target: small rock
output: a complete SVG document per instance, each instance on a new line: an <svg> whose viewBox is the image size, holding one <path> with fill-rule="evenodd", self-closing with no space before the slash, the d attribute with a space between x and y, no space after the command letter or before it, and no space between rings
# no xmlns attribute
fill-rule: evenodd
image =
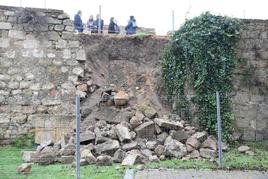
<svg viewBox="0 0 268 179"><path fill-rule="evenodd" d="M129 95L125 92L123 91L119 91L119 92L115 94L114 98L115 106L121 106L126 105L129 99Z"/></svg>
<svg viewBox="0 0 268 179"><path fill-rule="evenodd" d="M123 145L122 148L123 150L128 151L133 149L137 149L138 148L138 144L135 140L134 142L128 143Z"/></svg>
<svg viewBox="0 0 268 179"><path fill-rule="evenodd" d="M106 155L101 155L97 157L97 164L100 165L112 165L112 158L110 156Z"/></svg>
<svg viewBox="0 0 268 179"><path fill-rule="evenodd" d="M18 173L21 174L25 175L30 173L31 171L31 165L33 164L29 163L24 163L18 167L17 170Z"/></svg>
<svg viewBox="0 0 268 179"><path fill-rule="evenodd" d="M50 164L55 163L56 159L56 154L53 152L43 152L45 153L40 153L37 158L36 162L42 165L46 165Z"/></svg>
<svg viewBox="0 0 268 179"><path fill-rule="evenodd" d="M170 136L174 139L175 139L181 142L186 142L186 140L190 137L186 131L182 130L177 131L173 130L170 131Z"/></svg>
<svg viewBox="0 0 268 179"><path fill-rule="evenodd" d="M141 162L142 158L143 158L141 153L139 152L141 151L135 150L131 150L133 151L129 151L126 156L122 162L122 165L125 166L130 166L135 164L136 163Z"/></svg>
<svg viewBox="0 0 268 179"><path fill-rule="evenodd" d="M157 141L159 141L159 143L164 144L165 141L168 136L169 135L165 132L162 133L157 136Z"/></svg>
<svg viewBox="0 0 268 179"><path fill-rule="evenodd" d="M247 146L240 146L238 149L239 152L241 153L245 153L247 151L251 149Z"/></svg>
<svg viewBox="0 0 268 179"><path fill-rule="evenodd" d="M164 154L167 156L173 157L180 158L186 155L187 151L185 145L178 141L174 139L173 140L171 136L169 136L165 141L165 145L164 143L165 149Z"/></svg>
<svg viewBox="0 0 268 179"><path fill-rule="evenodd" d="M113 160L114 162L121 163L126 156L126 152L124 150L120 149L119 149L114 153Z"/></svg>
<svg viewBox="0 0 268 179"><path fill-rule="evenodd" d="M104 152L105 153L112 153L118 149L119 149L120 146L118 141L116 140L109 140L101 144L96 145L95 148L96 153L100 154Z"/></svg>
<svg viewBox="0 0 268 179"><path fill-rule="evenodd" d="M60 163L67 164L71 164L74 160L74 156L73 155L71 156L61 156L60 161L62 162Z"/></svg>
<svg viewBox="0 0 268 179"><path fill-rule="evenodd" d="M200 145L200 142L196 139L198 138L192 137L191 137L187 139L186 143L187 151L190 152L194 150L194 149L198 149Z"/></svg>
<svg viewBox="0 0 268 179"><path fill-rule="evenodd" d="M85 159L80 159L80 166L84 166L88 164L87 160Z"/></svg>
<svg viewBox="0 0 268 179"><path fill-rule="evenodd" d="M201 145L202 148L208 148L216 151L217 149L217 143L215 138L213 137L215 136L209 136Z"/></svg>
<svg viewBox="0 0 268 179"><path fill-rule="evenodd" d="M151 150L147 149L143 149L142 151L141 149L141 152L144 156L148 158L148 159L153 155Z"/></svg>
<svg viewBox="0 0 268 179"><path fill-rule="evenodd" d="M149 141L146 143L146 147L149 149L154 150L157 145L157 141Z"/></svg>
<svg viewBox="0 0 268 179"><path fill-rule="evenodd" d="M80 143L91 141L95 139L95 134L94 133L90 131L86 131L85 133L81 133L80 136Z"/></svg>
<svg viewBox="0 0 268 179"><path fill-rule="evenodd" d="M152 121L148 121L150 122L146 122L140 125L136 128L135 129L136 134L137 132L137 137L140 138L146 138L151 139L155 138L155 129L154 122Z"/></svg>
<svg viewBox="0 0 268 179"><path fill-rule="evenodd" d="M96 159L89 149L84 149L83 151L82 149L81 155L81 159L85 159L86 160L88 164L95 164L96 163Z"/></svg>
<svg viewBox="0 0 268 179"><path fill-rule="evenodd" d="M75 153L76 148L74 144L67 144L64 148L60 150L60 154L65 156L74 155Z"/></svg>
<svg viewBox="0 0 268 179"><path fill-rule="evenodd" d="M201 157L200 156L200 154L198 150L194 150L188 155L190 159L193 159Z"/></svg>
<svg viewBox="0 0 268 179"><path fill-rule="evenodd" d="M167 119L159 118L155 118L154 121L158 126L168 129L173 129L175 130L184 128L182 127L184 126L179 123L181 122L176 121L171 121Z"/></svg>
<svg viewBox="0 0 268 179"><path fill-rule="evenodd" d="M215 158L216 156L216 151L206 148L200 148L200 156L204 158L210 158L208 159L212 158Z"/></svg>
<svg viewBox="0 0 268 179"><path fill-rule="evenodd" d="M149 161L154 162L158 162L159 160L157 156L158 155L153 155L149 157Z"/></svg>
<svg viewBox="0 0 268 179"><path fill-rule="evenodd" d="M158 158L161 160L165 160L166 156L165 158L165 155L162 155Z"/></svg>
<svg viewBox="0 0 268 179"><path fill-rule="evenodd" d="M116 124L115 131L118 137L121 142L126 142L131 140L131 136L128 128L122 125L123 124L118 124L117 126Z"/></svg>
<svg viewBox="0 0 268 179"><path fill-rule="evenodd" d="M252 151L249 150L244 153L251 156L254 156L256 154Z"/></svg>
<svg viewBox="0 0 268 179"><path fill-rule="evenodd" d="M144 168L144 165L140 164L136 166L136 169L139 170L144 170L145 166Z"/></svg>
<svg viewBox="0 0 268 179"><path fill-rule="evenodd" d="M161 156L163 154L164 150L165 149L163 145L157 145L157 146L154 150L155 153L159 156Z"/></svg>
<svg viewBox="0 0 268 179"><path fill-rule="evenodd" d="M191 136L197 139L200 143L204 142L207 137L207 132L205 131L201 132L197 132L193 135Z"/></svg>
<svg viewBox="0 0 268 179"><path fill-rule="evenodd" d="M132 128L136 128L137 127L141 124L142 124L142 120L141 120L135 116L133 116L130 120L130 124Z"/></svg>

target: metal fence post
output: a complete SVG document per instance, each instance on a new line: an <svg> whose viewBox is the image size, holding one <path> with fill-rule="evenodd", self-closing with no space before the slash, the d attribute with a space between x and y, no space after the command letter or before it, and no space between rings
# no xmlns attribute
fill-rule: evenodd
<svg viewBox="0 0 268 179"><path fill-rule="evenodd" d="M80 97L78 96L76 96L76 179L80 179Z"/></svg>
<svg viewBox="0 0 268 179"><path fill-rule="evenodd" d="M217 110L217 124L218 140L218 150L219 166L221 168L223 168L223 160L222 147L222 143L221 128L221 122L220 107L220 98L218 90L216 93Z"/></svg>

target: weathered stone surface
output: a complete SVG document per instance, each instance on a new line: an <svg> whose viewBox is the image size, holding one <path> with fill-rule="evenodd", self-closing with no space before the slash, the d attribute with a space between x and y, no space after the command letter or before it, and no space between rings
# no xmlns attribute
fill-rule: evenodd
<svg viewBox="0 0 268 179"><path fill-rule="evenodd" d="M70 156L61 156L60 161L61 163L65 164L69 164L73 163L74 159L74 156L72 155Z"/></svg>
<svg viewBox="0 0 268 179"><path fill-rule="evenodd" d="M113 161L117 163L121 163L126 156L126 152L124 150L120 149L119 149L114 153L113 160Z"/></svg>
<svg viewBox="0 0 268 179"><path fill-rule="evenodd" d="M9 34L7 35L11 38L20 39L25 39L26 37L26 35L24 31L13 30L9 30Z"/></svg>
<svg viewBox="0 0 268 179"><path fill-rule="evenodd" d="M121 106L126 105L129 99L129 97L127 93L123 91L120 91L114 95L114 100L115 106Z"/></svg>
<svg viewBox="0 0 268 179"><path fill-rule="evenodd" d="M144 111L144 115L149 118L152 119L157 116L157 112L154 108L150 107L147 107L149 108Z"/></svg>
<svg viewBox="0 0 268 179"><path fill-rule="evenodd" d="M56 159L56 154L53 152L43 152L39 154L37 158L37 163L42 165L46 165L50 164L55 163ZM72 155L75 153L70 154Z"/></svg>
<svg viewBox="0 0 268 179"><path fill-rule="evenodd" d="M74 155L75 153L76 148L74 144L70 144L66 145L63 149L62 148L60 152L61 154L62 155L69 156L70 155Z"/></svg>
<svg viewBox="0 0 268 179"><path fill-rule="evenodd" d="M122 148L123 150L128 151L133 149L137 149L138 148L138 144L135 140L134 142L128 143L123 145Z"/></svg>
<svg viewBox="0 0 268 179"><path fill-rule="evenodd" d="M217 144L216 140L213 136L209 136L201 145L202 148L207 148L217 151Z"/></svg>
<svg viewBox="0 0 268 179"><path fill-rule="evenodd" d="M86 59L86 54L84 50L79 50L76 55L76 60L81 61L85 61Z"/></svg>
<svg viewBox="0 0 268 179"><path fill-rule="evenodd" d="M249 150L251 149L247 146L242 145L242 147L241 145L238 149L239 152L244 153Z"/></svg>
<svg viewBox="0 0 268 179"><path fill-rule="evenodd" d="M203 131L204 132L197 132L191 137L197 138L195 139L199 140L200 143L204 142L207 137L207 132Z"/></svg>
<svg viewBox="0 0 268 179"><path fill-rule="evenodd" d="M0 47L2 48L6 48L10 46L10 39L6 38L0 38Z"/></svg>
<svg viewBox="0 0 268 179"><path fill-rule="evenodd" d="M23 162L29 163L30 162L31 163L36 161L36 159L37 155L35 151L23 151L22 158Z"/></svg>
<svg viewBox="0 0 268 179"><path fill-rule="evenodd" d="M146 147L149 149L154 150L157 145L157 141L149 141L146 143Z"/></svg>
<svg viewBox="0 0 268 179"><path fill-rule="evenodd" d="M131 136L128 128L122 125L123 124L118 124L117 126L116 124L115 131L120 141L123 142L129 141L131 140Z"/></svg>
<svg viewBox="0 0 268 179"><path fill-rule="evenodd" d="M244 153L247 155L254 156L256 154L252 151L249 150Z"/></svg>
<svg viewBox="0 0 268 179"><path fill-rule="evenodd" d="M130 119L130 126L131 124L132 128L136 128L137 127L141 124L142 124L142 119L141 121L138 117L134 116Z"/></svg>
<svg viewBox="0 0 268 179"><path fill-rule="evenodd" d="M170 130L170 135L172 138L177 140L181 142L184 142L190 137L186 131L182 130L176 131L172 130L171 132Z"/></svg>
<svg viewBox="0 0 268 179"><path fill-rule="evenodd" d="M200 157L200 154L198 150L194 150L188 155L190 159L195 159Z"/></svg>
<svg viewBox="0 0 268 179"><path fill-rule="evenodd" d="M164 147L165 145L165 150L164 152L166 156L174 157L179 158L180 158L186 155L187 151L185 145L178 141L171 138L173 137L169 136L165 141Z"/></svg>
<svg viewBox="0 0 268 179"><path fill-rule="evenodd" d="M30 173L31 171L32 164L28 163L24 163L22 164L17 168L17 172L20 174L26 175Z"/></svg>
<svg viewBox="0 0 268 179"><path fill-rule="evenodd" d="M106 155L101 155L97 157L97 164L100 165L112 165L112 158L110 156Z"/></svg>
<svg viewBox="0 0 268 179"><path fill-rule="evenodd" d="M200 143L195 137L191 137L187 139L186 143L187 151L191 152L192 151L195 149L198 149L200 145Z"/></svg>
<svg viewBox="0 0 268 179"><path fill-rule="evenodd" d="M12 27L11 23L5 22L0 22L0 29L4 30L8 30L12 28Z"/></svg>
<svg viewBox="0 0 268 179"><path fill-rule="evenodd" d="M95 139L95 134L94 133L90 131L86 131L86 132L80 134L80 140L81 144L83 142L91 141Z"/></svg>
<svg viewBox="0 0 268 179"><path fill-rule="evenodd" d="M95 164L97 160L94 156L89 149L84 149L83 151L82 149L81 155L81 159L85 159L86 160L88 164Z"/></svg>
<svg viewBox="0 0 268 179"><path fill-rule="evenodd" d="M163 153L165 149L166 148L162 145L157 145L157 146L154 150L154 152L158 155L156 156L161 156Z"/></svg>
<svg viewBox="0 0 268 179"><path fill-rule="evenodd" d="M140 152L141 151L135 150L131 150L133 151L129 151L123 161L122 160L122 165L125 166L130 166L135 164L136 163L140 162L142 158L142 156Z"/></svg>
<svg viewBox="0 0 268 179"><path fill-rule="evenodd" d="M169 135L165 132L162 133L158 135L157 136L157 140L160 142L158 143L164 144L165 141L168 136Z"/></svg>
<svg viewBox="0 0 268 179"><path fill-rule="evenodd" d="M160 118L155 118L154 121L158 126L168 129L175 129L175 130L183 128L183 125L181 124L177 121L176 122L174 121L170 121L166 119Z"/></svg>
<svg viewBox="0 0 268 179"><path fill-rule="evenodd" d="M204 158L215 158L216 156L216 151L206 148L200 148L200 156Z"/></svg>
<svg viewBox="0 0 268 179"><path fill-rule="evenodd" d="M136 128L135 127L136 134L137 132L137 137L142 138L146 138L151 139L155 138L155 129L154 122L152 121L148 121L150 122L146 122L142 124Z"/></svg>
<svg viewBox="0 0 268 179"><path fill-rule="evenodd" d="M101 144L96 145L95 148L96 153L108 153L116 151L118 149L119 149L120 146L118 141L116 140L110 140Z"/></svg>

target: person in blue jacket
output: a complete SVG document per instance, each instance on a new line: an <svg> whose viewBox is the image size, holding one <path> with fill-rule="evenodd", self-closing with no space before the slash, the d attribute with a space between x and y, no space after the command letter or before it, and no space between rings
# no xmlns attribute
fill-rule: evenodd
<svg viewBox="0 0 268 179"><path fill-rule="evenodd" d="M80 9L76 15L75 14L74 21L74 26L75 30L79 32L83 32L84 28L83 27L82 19L81 18L82 12Z"/></svg>
<svg viewBox="0 0 268 179"><path fill-rule="evenodd" d="M136 18L135 20L134 16L130 16L130 20L128 22L127 26L125 28L127 36L128 35L136 34L137 25L136 22Z"/></svg>

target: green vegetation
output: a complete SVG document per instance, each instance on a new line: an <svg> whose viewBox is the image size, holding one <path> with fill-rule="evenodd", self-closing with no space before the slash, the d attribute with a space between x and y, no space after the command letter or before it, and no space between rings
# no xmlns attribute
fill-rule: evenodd
<svg viewBox="0 0 268 179"><path fill-rule="evenodd" d="M33 147L35 142L34 135L33 133L28 133L30 134L24 134L19 136L14 139L13 140L11 143L11 145L18 148L27 147Z"/></svg>
<svg viewBox="0 0 268 179"><path fill-rule="evenodd" d="M213 15L207 12L186 22L179 30L175 32L169 45L164 52L162 60L162 76L164 88L171 103L176 103L178 115L190 119L194 118L190 114L189 105L193 103L197 110L197 116L199 124L211 134L215 134L216 116L216 105L215 92L219 90L221 101L221 111L223 131L223 136L227 141L231 134L233 114L231 108L231 102L229 94L232 90L232 76L236 61L235 56L235 46L239 38L239 21L235 19L231 18ZM194 92L194 96L190 97L186 95L191 88Z"/></svg>
<svg viewBox="0 0 268 179"><path fill-rule="evenodd" d="M22 178L33 179L37 178L42 179L70 179L74 178L75 172L75 168L70 165L57 164L46 166L42 166L35 163L32 167L32 172L27 176L20 175L16 173L16 168L22 163L21 156L21 152L24 150L29 150L29 148L21 149L14 147L0 147L0 167L1 179L15 179ZM224 159L225 165L224 169L236 169L259 170L268 170L268 141L264 141L255 143L253 142L249 143L245 143L255 152L255 156L251 156L240 154L237 150L238 145L233 145L229 151L224 153ZM98 166L94 165L84 166L81 167L81 178L106 179L117 179L122 178L124 174L125 168L118 164L111 166ZM179 168L214 169L218 168L217 162L210 162L206 160L199 160L201 161L191 160L186 161L178 160L168 160L146 164L145 168Z"/></svg>
<svg viewBox="0 0 268 179"><path fill-rule="evenodd" d="M42 166L35 163L32 167L32 172L27 176L17 174L16 170L19 165L22 164L21 153L25 150L29 150L29 148L20 149L15 147L0 147L0 169L1 179L21 179L25 178L30 179L37 179L35 178L44 179L73 179L75 175L75 168L70 165L57 164L45 166ZM102 179L115 179L122 178L124 172L124 168L119 165L107 166L102 166L90 165L81 167L81 178Z"/></svg>
<svg viewBox="0 0 268 179"><path fill-rule="evenodd" d="M258 143L253 142L247 143L244 145L248 145L255 154L254 156L251 156L239 153L237 149L240 145L233 145L229 151L223 153L224 157L224 169L228 170L232 170L236 169L241 170L262 170L267 171L268 169L268 141L264 141L260 142L256 142ZM206 160L188 160L184 161L180 160L168 160L167 161L163 161L156 163L152 163L148 164L145 168L178 168L187 169L191 168L200 169L217 169L219 165L215 162L210 162Z"/></svg>

